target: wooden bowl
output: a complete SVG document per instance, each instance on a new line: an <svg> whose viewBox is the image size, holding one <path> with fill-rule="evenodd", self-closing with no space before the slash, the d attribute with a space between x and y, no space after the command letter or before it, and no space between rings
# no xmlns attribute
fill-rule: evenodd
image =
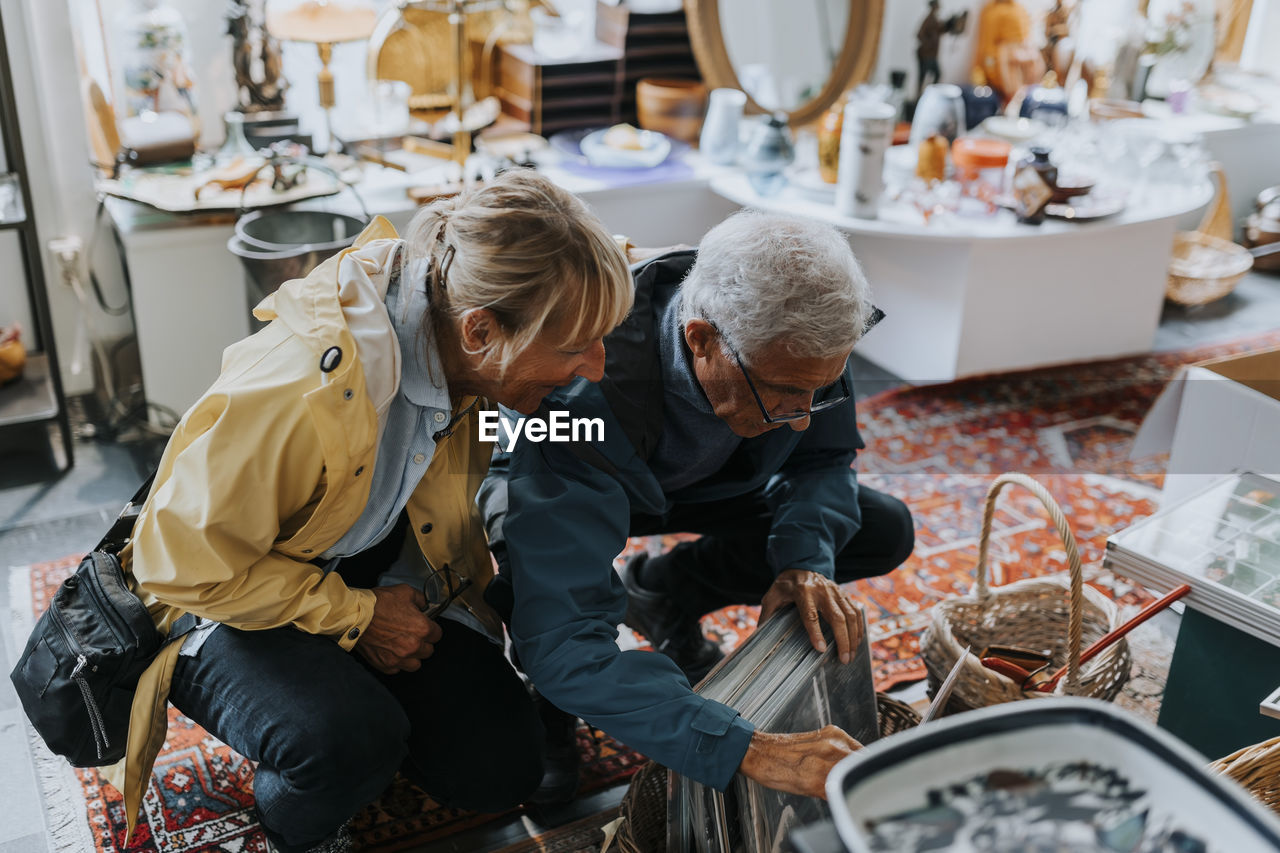
<svg viewBox="0 0 1280 853"><path fill-rule="evenodd" d="M638 81L636 87L636 100L638 124L643 129L661 132L669 137L693 144L697 142L707 104L707 88L701 81L663 78L645 78Z"/></svg>

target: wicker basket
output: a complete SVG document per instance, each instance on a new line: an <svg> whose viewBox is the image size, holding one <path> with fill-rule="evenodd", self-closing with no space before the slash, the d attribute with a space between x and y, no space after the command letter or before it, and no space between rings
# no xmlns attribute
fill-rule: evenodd
<svg viewBox="0 0 1280 853"><path fill-rule="evenodd" d="M1280 736L1240 750L1210 764L1210 769L1233 779L1244 787L1257 799L1274 812L1280 813Z"/></svg>
<svg viewBox="0 0 1280 853"><path fill-rule="evenodd" d="M1230 241L1196 231L1176 233L1167 277L1166 298L1173 302L1187 306L1203 305L1228 295L1253 265L1253 258L1248 250Z"/></svg>
<svg viewBox="0 0 1280 853"><path fill-rule="evenodd" d="M1119 640L1081 667L1079 660L1082 643L1093 643L1118 625L1117 608L1106 596L1084 584L1078 548L1062 510L1040 483L1024 475L1012 473L999 476L988 490L981 533L975 587L968 595L934 605L932 622L921 640L922 654L928 670L931 696L962 655L966 657L946 710L951 713L1011 701L1055 695L1071 695L1110 700L1116 696L1128 678L1132 662L1126 640ZM998 494L1005 485L1020 484L1034 493L1045 506L1065 546L1069 567L1069 577L1056 576L1026 579L992 589L988 587L988 545ZM1050 652L1053 670L1067 664L1067 673L1052 694L1024 691L1018 683L983 666L977 654L991 644L1013 645Z"/></svg>
<svg viewBox="0 0 1280 853"><path fill-rule="evenodd" d="M621 802L620 816L624 819L614 838L621 853L647 853L664 850L667 842L667 821L668 775L667 768L651 760L637 772Z"/></svg>
<svg viewBox="0 0 1280 853"><path fill-rule="evenodd" d="M914 728L920 724L922 716L909 705L882 692L876 694L880 738L884 738L896 733Z"/></svg>
<svg viewBox="0 0 1280 853"><path fill-rule="evenodd" d="M1225 174L1220 163L1211 165L1211 174L1217 185L1215 196L1195 232L1176 232L1167 276L1166 299L1187 306L1203 305L1228 295L1253 265L1253 258L1249 251L1232 242L1233 224Z"/></svg>
<svg viewBox="0 0 1280 853"><path fill-rule="evenodd" d="M624 819L614 838L621 853L651 853L665 849L667 839L666 810L668 795L668 775L666 767L650 761L637 772L621 802L620 816ZM909 705L882 693L876 693L879 732L881 738L915 727L920 723L920 715Z"/></svg>

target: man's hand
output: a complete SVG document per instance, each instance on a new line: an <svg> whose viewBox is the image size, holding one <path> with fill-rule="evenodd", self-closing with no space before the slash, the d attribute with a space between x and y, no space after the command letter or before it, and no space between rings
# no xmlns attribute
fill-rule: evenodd
<svg viewBox="0 0 1280 853"><path fill-rule="evenodd" d="M748 750L739 767L740 772L760 784L772 789L825 799L825 781L831 769L839 760L861 748L861 744L841 729L831 724L819 730L793 734L775 734L757 731L753 734Z"/></svg>
<svg viewBox="0 0 1280 853"><path fill-rule="evenodd" d="M354 647L374 668L385 674L418 670L421 665L420 661L429 657L442 633L439 625L426 617L422 611L427 605L427 600L421 591L407 584L397 584L392 586L373 588L376 600L373 618Z"/></svg>
<svg viewBox="0 0 1280 853"><path fill-rule="evenodd" d="M819 613L831 625L841 662L848 663L862 640L863 620L861 609L831 580L815 572L799 569L789 569L780 573L762 599L759 623L764 623L775 612L787 603L795 604L815 649L825 653L827 645L822 635Z"/></svg>

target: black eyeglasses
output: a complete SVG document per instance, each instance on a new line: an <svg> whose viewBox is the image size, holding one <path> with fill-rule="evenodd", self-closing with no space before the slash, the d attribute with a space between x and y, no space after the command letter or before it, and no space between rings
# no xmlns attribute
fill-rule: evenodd
<svg viewBox="0 0 1280 853"><path fill-rule="evenodd" d="M424 582L422 591L429 604L423 612L427 617L434 620L441 615L458 596L472 585L471 579L460 575L449 567L448 563L444 563L440 569L433 570Z"/></svg>
<svg viewBox="0 0 1280 853"><path fill-rule="evenodd" d="M846 375L842 374L838 382L820 389L814 393L813 400L807 409L779 414L770 413L766 407L739 355L726 341L725 345L733 356L757 403L764 421L771 424L793 422L805 419L816 413L826 410L845 402L851 397L851 389ZM838 386L840 391L834 396L827 396Z"/></svg>
<svg viewBox="0 0 1280 853"><path fill-rule="evenodd" d="M793 422L805 419L816 413L832 408L845 402L851 398L852 391L847 375L843 373L838 381L815 392L810 405L807 409L780 414L770 413L763 401L742 360L737 352L729 343L727 337L716 324L708 321L720 337L725 346L733 356L756 401L764 422L769 424ZM866 334L885 317L885 312L873 305L871 313L864 325L862 335ZM839 391L832 397L832 392L836 390L838 385Z"/></svg>

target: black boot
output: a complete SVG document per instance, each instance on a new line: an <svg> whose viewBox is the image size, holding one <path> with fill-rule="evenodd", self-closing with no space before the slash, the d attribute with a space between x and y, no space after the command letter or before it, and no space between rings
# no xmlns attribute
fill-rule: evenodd
<svg viewBox="0 0 1280 853"><path fill-rule="evenodd" d="M685 674L691 685L697 685L724 656L719 647L702 634L699 618L682 610L674 599L662 592L650 588L642 582L641 575L648 558L647 553L630 557L619 573L628 594L628 602L624 623L642 634L656 650L671 658Z"/></svg>
<svg viewBox="0 0 1280 853"><path fill-rule="evenodd" d="M543 754L543 778L538 788L532 796L530 802L546 805L566 803L574 798L578 788L581 760L577 740L578 718L561 710L534 690L534 702L544 729Z"/></svg>
<svg viewBox="0 0 1280 853"><path fill-rule="evenodd" d="M549 827L564 823L573 816L568 808L576 795L580 778L581 758L577 740L578 718L561 710L535 690L531 694L544 730L543 747L543 776L540 785L525 804L525 812L538 824Z"/></svg>
<svg viewBox="0 0 1280 853"><path fill-rule="evenodd" d="M282 837L263 822L255 804L254 813L258 820L259 825L267 839L269 853L352 853L355 849L350 830L350 820L329 836L320 841L302 845L290 845Z"/></svg>

